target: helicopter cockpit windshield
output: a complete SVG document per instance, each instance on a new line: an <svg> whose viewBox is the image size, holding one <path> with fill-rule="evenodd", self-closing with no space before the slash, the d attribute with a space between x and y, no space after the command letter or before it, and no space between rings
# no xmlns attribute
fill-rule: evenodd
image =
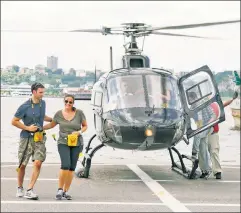
<svg viewBox="0 0 241 213"><path fill-rule="evenodd" d="M109 96L109 103L114 103L113 107L115 108L113 109L123 109L137 107L146 107L145 98L143 83L143 79L141 75L133 75L131 76L122 76L111 79L109 81L110 88L108 92Z"/></svg>
<svg viewBox="0 0 241 213"><path fill-rule="evenodd" d="M170 108L181 111L181 105L179 96L179 92L176 80L171 76L152 74L154 73L148 74L147 73L143 74L127 75L121 76L117 76L108 80L108 95L109 99L108 103L109 107L109 110L121 109L134 108L153 108L157 109Z"/></svg>

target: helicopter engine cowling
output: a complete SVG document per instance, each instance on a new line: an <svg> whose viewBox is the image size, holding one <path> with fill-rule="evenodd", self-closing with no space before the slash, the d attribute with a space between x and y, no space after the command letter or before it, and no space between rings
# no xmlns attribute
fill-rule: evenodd
<svg viewBox="0 0 241 213"><path fill-rule="evenodd" d="M150 66L150 61L149 57L143 55L139 55L135 54L137 55L125 55L122 57L122 61L123 65L122 63L123 68L149 68Z"/></svg>

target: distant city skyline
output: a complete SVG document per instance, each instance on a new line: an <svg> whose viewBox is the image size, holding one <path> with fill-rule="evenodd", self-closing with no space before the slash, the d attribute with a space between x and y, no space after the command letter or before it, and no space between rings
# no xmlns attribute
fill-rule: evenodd
<svg viewBox="0 0 241 213"><path fill-rule="evenodd" d="M240 19L240 1L228 1L184 2L145 1L135 2L127 1L123 2L119 1L115 2L64 2L42 2L38 1L34 2L13 2L1 1L2 14L1 25L2 30L70 30L84 28L95 28L99 29L103 26L118 26L122 23L129 22L142 22L156 26L165 26ZM113 60L114 68L119 68L121 64L121 57L124 53L123 42L123 36L103 36L97 33L19 33L1 32L1 68L15 64L21 67L33 67L38 64L46 65L46 57L53 55L58 57L58 67L68 71L70 68L92 70L96 67L104 71L108 71L110 67L109 54L109 47L113 46ZM234 24L210 27L197 28L193 29L165 31L165 32L223 38L220 40L210 40L152 35L145 38L144 49L143 54L150 56L151 67L161 67L172 69L176 72L183 71L191 71L204 65L209 65L210 69L216 72L227 70L240 70L240 23ZM138 47L142 48L142 39L138 39ZM132 13L125 12L127 7Z"/></svg>
<svg viewBox="0 0 241 213"><path fill-rule="evenodd" d="M46 67L52 70L57 70L58 68L58 57L52 56L48 56L47 59L47 66Z"/></svg>
<svg viewBox="0 0 241 213"><path fill-rule="evenodd" d="M44 67L53 70L51 69L57 70L53 68L49 68L47 64L49 62L44 63L46 64L41 64L39 63L33 66L20 66L17 64L11 64L4 67L2 67L0 68L4 70L6 69L13 66L17 66L21 69L22 68L34 69L33 70L39 69L39 67L44 68ZM62 69L64 71L68 71L72 69L73 69L77 71L92 71L96 69L98 71L99 71L101 70L95 67L91 69L92 68L88 69L87 69L71 67L64 69L62 67L58 67L57 65L57 69ZM49 56L48 58L47 56L47 62L48 60ZM56 58L58 58L57 56Z"/></svg>

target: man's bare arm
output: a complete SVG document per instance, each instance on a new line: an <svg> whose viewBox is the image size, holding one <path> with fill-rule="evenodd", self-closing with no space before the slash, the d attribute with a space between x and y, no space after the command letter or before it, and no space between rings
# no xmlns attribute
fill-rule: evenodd
<svg viewBox="0 0 241 213"><path fill-rule="evenodd" d="M233 102L233 99L229 100L223 103L224 107L228 106L229 105Z"/></svg>
<svg viewBox="0 0 241 213"><path fill-rule="evenodd" d="M166 101L170 101L171 97L170 91L168 90L166 94L166 95L161 94L161 97L165 99Z"/></svg>
<svg viewBox="0 0 241 213"><path fill-rule="evenodd" d="M236 90L233 95L233 98L232 99L227 101L223 103L224 107L225 107L231 104L233 101L234 100L238 97L238 93Z"/></svg>
<svg viewBox="0 0 241 213"><path fill-rule="evenodd" d="M35 132L36 131L38 127L34 125L28 126L27 126L20 122L21 119L16 117L15 116L12 120L12 125L15 126L20 129L32 132Z"/></svg>

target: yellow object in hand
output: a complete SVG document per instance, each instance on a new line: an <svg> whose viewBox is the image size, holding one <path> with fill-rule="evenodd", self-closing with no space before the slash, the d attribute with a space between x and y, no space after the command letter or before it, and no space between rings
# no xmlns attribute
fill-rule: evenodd
<svg viewBox="0 0 241 213"><path fill-rule="evenodd" d="M203 121L202 120L198 120L196 123L198 128L202 127L203 125Z"/></svg>
<svg viewBox="0 0 241 213"><path fill-rule="evenodd" d="M56 141L56 135L54 134L52 134L53 139Z"/></svg>
<svg viewBox="0 0 241 213"><path fill-rule="evenodd" d="M34 133L34 142L39 142L43 141L43 132L38 132Z"/></svg>
<svg viewBox="0 0 241 213"><path fill-rule="evenodd" d="M79 157L82 157L83 155L83 153L81 151L79 154Z"/></svg>
<svg viewBox="0 0 241 213"><path fill-rule="evenodd" d="M167 108L168 106L168 104L166 103L162 103L161 107L162 105L162 108Z"/></svg>
<svg viewBox="0 0 241 213"><path fill-rule="evenodd" d="M68 140L67 138L68 146L77 146L78 140L78 136L75 134L72 134L68 135Z"/></svg>

